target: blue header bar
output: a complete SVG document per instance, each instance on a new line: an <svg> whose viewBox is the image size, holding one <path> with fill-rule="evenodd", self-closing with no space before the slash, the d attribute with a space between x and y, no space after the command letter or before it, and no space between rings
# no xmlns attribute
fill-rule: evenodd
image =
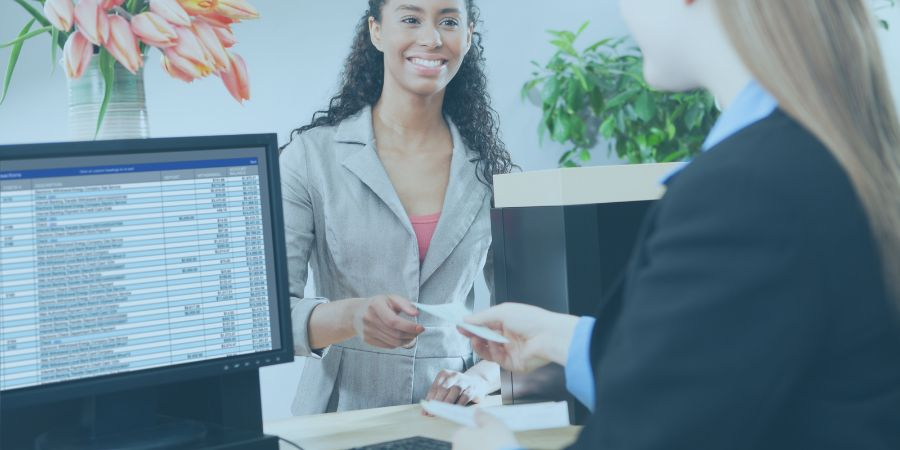
<svg viewBox="0 0 900 450"><path fill-rule="evenodd" d="M46 178L94 175L108 175L147 172L228 167L258 165L258 158L241 158L237 159L170 162L127 165L48 169L0 172L0 180L12 180Z"/></svg>

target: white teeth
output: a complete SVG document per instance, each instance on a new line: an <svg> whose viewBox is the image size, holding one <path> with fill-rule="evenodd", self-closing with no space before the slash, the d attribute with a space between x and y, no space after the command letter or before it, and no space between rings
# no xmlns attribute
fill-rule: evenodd
<svg viewBox="0 0 900 450"><path fill-rule="evenodd" d="M418 58L412 58L412 61L414 64L426 67L433 68L439 67L443 65L443 60L429 60Z"/></svg>

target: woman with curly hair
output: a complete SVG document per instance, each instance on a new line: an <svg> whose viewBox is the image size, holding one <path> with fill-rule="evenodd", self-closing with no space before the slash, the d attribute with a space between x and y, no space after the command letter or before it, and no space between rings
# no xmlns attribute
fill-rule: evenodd
<svg viewBox="0 0 900 450"><path fill-rule="evenodd" d="M344 68L342 87L327 109L314 114L312 123L293 131L281 159L295 354L308 357L292 409L298 415L415 403L425 398L466 405L499 388L499 368L494 362L475 362L468 340L456 333L455 324L418 311L416 304L445 305L450 308L476 310L473 285L481 268L490 287L490 212L493 174L508 172L514 167L499 135L495 111L490 107L480 35L475 30L479 14L473 0L370 0ZM312 266L318 297L304 298L308 263Z"/></svg>

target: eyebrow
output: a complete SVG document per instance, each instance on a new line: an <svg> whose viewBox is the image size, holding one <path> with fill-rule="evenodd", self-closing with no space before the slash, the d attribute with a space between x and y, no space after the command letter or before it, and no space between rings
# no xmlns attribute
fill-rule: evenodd
<svg viewBox="0 0 900 450"><path fill-rule="evenodd" d="M395 9L399 11L403 10L415 12L420 13L426 12L420 7L414 5L406 4L402 4ZM461 14L461 10L458 8L444 8L439 11L440 14Z"/></svg>

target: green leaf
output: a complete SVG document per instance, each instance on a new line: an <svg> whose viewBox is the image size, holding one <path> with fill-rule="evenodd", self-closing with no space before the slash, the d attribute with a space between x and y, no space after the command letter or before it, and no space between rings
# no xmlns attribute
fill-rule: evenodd
<svg viewBox="0 0 900 450"><path fill-rule="evenodd" d="M600 126L599 130L603 137L607 139L611 139L614 135L616 131L617 125L616 117L611 115L604 120Z"/></svg>
<svg viewBox="0 0 900 450"><path fill-rule="evenodd" d="M585 53L592 53L601 47L607 46L612 40L611 38L607 38L597 42L585 49Z"/></svg>
<svg viewBox="0 0 900 450"><path fill-rule="evenodd" d="M554 77L550 77L544 85L543 87L542 98L543 104L551 107L555 106L558 100L560 93L561 86L558 78Z"/></svg>
<svg viewBox="0 0 900 450"><path fill-rule="evenodd" d="M25 0L13 0L21 6L41 25L45 27L51 25L49 21L44 17L43 13L36 8Z"/></svg>
<svg viewBox="0 0 900 450"><path fill-rule="evenodd" d="M629 102L640 91L632 89L617 95L607 102L606 107L608 109L612 109L617 108Z"/></svg>
<svg viewBox="0 0 900 450"><path fill-rule="evenodd" d="M573 149L567 151L563 153L558 161L558 165L562 166L563 165L564 165L566 161L570 160L572 156L576 153L577 149Z"/></svg>
<svg viewBox="0 0 900 450"><path fill-rule="evenodd" d="M116 62L106 49L101 49L99 63L99 67L104 80L105 88L104 95L98 117L94 138L96 139L105 116L115 83L115 66Z"/></svg>
<svg viewBox="0 0 900 450"><path fill-rule="evenodd" d="M4 81L2 95L0 95L0 105L5 101L11 81L24 41L24 39L18 41L13 47L10 56ZM37 19L31 19L20 32L19 37L26 36Z"/></svg>
<svg viewBox="0 0 900 450"><path fill-rule="evenodd" d="M0 44L0 48L4 48L13 46L18 44L21 48L21 44L30 39L41 34L49 32L55 28L51 27L45 27L32 31L24 33L25 34L20 33L17 38L9 42L2 44ZM34 20L33 18L30 23L33 26ZM30 25L29 28L30 31Z"/></svg>
<svg viewBox="0 0 900 450"><path fill-rule="evenodd" d="M880 19L879 22L881 27L886 30L890 30L890 25L888 21L883 19Z"/></svg>
<svg viewBox="0 0 900 450"><path fill-rule="evenodd" d="M588 27L590 23L590 21L586 21L585 23L581 25L581 26L575 34L576 37L581 35Z"/></svg>
<svg viewBox="0 0 900 450"><path fill-rule="evenodd" d="M587 162L591 160L591 155L589 150L587 149L582 149L580 152L580 158L582 162Z"/></svg>
<svg viewBox="0 0 900 450"><path fill-rule="evenodd" d="M693 130L699 127L702 123L705 112L702 104L698 102L694 102L687 111L685 115L685 123L689 130Z"/></svg>
<svg viewBox="0 0 900 450"><path fill-rule="evenodd" d="M563 114L558 114L553 128L551 137L554 141L559 142L566 142L570 135L570 126L569 117Z"/></svg>
<svg viewBox="0 0 900 450"><path fill-rule="evenodd" d="M648 122L655 117L657 108L656 103L649 91L643 91L638 97L634 105L637 116L644 122Z"/></svg>
<svg viewBox="0 0 900 450"><path fill-rule="evenodd" d="M54 27L51 33L51 74L55 73L56 67L58 63L58 52L59 48L57 44L59 35L59 30Z"/></svg>
<svg viewBox="0 0 900 450"><path fill-rule="evenodd" d="M589 83L582 70L578 66L572 65L572 71L575 76L581 84L582 88L585 92L590 91Z"/></svg>

